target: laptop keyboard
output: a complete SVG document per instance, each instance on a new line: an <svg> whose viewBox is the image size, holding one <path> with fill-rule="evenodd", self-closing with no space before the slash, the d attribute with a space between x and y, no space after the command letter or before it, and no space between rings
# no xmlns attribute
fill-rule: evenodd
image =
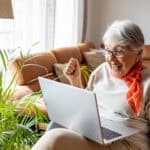
<svg viewBox="0 0 150 150"><path fill-rule="evenodd" d="M121 136L121 134L116 132L104 127L102 127L102 132L104 139L108 140Z"/></svg>

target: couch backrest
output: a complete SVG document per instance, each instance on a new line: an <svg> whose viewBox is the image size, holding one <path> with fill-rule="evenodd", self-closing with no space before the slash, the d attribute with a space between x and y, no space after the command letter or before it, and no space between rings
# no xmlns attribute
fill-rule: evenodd
<svg viewBox="0 0 150 150"><path fill-rule="evenodd" d="M143 49L143 59L146 60L146 59L150 60L150 45L145 45Z"/></svg>
<svg viewBox="0 0 150 150"><path fill-rule="evenodd" d="M94 44L92 42L88 42L86 43L80 43L77 45L72 47L68 47L58 48L51 51L54 53L54 54L56 58L58 63L67 63L71 57L73 57L79 60L80 63L84 63L85 60L84 57L83 53L90 50L91 48L95 48Z"/></svg>
<svg viewBox="0 0 150 150"><path fill-rule="evenodd" d="M146 67L150 67L150 45L145 45L143 49L143 55L142 53L143 61L143 65Z"/></svg>
<svg viewBox="0 0 150 150"><path fill-rule="evenodd" d="M73 57L79 60L80 64L81 63L83 59L79 49L77 46L73 46L75 47L70 47L58 48L51 51L54 53L54 54L56 58L58 63L67 63L71 57Z"/></svg>
<svg viewBox="0 0 150 150"><path fill-rule="evenodd" d="M83 56L83 53L90 50L91 49L95 49L95 45L91 42L86 42L88 43L80 43L77 45L82 55ZM85 57L83 57L83 58L84 58Z"/></svg>
<svg viewBox="0 0 150 150"><path fill-rule="evenodd" d="M82 63L84 62L83 53L85 51L89 51L91 47L92 48L96 48L95 47L92 43L81 43L76 46L60 48L55 49L44 52L34 54L30 54L30 55L23 58L23 59L20 57L15 58L9 62L9 69L12 75L14 75L17 71L17 78L16 76L17 84L20 85L27 85L32 83L32 81L37 81L37 77L39 76L43 76L47 77L51 76L55 76L54 68L54 64L57 63L67 63L71 57L77 58L81 64ZM21 64L23 64L22 68L21 69Z"/></svg>
<svg viewBox="0 0 150 150"><path fill-rule="evenodd" d="M22 85L30 83L31 81L35 79L39 76L47 75L52 72L54 71L53 64L57 62L57 61L53 53L51 52L44 52L42 53L32 54L23 58L23 59L20 57L15 58L9 62L9 68L10 72L14 75L17 71L17 84Z"/></svg>

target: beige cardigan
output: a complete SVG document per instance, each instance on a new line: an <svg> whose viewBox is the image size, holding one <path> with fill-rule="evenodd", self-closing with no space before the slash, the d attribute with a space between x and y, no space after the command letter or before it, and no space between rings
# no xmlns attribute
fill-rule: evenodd
<svg viewBox="0 0 150 150"><path fill-rule="evenodd" d="M150 68L144 68L142 71L142 78L143 94L142 111L141 111L139 116L138 117L134 116L131 109L128 104L126 100L126 93L128 89L127 85L126 84L123 80L115 78L110 75L110 69L108 63L104 63L101 65L93 71L89 81L87 89L95 92L98 100L99 109L101 115L113 120L122 121L126 124L130 125L131 126L135 126L143 130L142 131L142 132L133 136L130 137L126 140L129 142L128 146L132 144L132 148L136 149L140 148L143 150L149 150L150 148ZM122 142L125 140L121 141Z"/></svg>

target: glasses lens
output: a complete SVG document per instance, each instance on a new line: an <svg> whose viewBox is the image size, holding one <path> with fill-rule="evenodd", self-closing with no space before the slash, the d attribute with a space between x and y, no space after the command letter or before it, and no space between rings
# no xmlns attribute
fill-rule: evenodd
<svg viewBox="0 0 150 150"><path fill-rule="evenodd" d="M124 55L124 51L122 50L114 50L113 53L114 56L119 57L123 57Z"/></svg>
<svg viewBox="0 0 150 150"><path fill-rule="evenodd" d="M114 49L113 51L110 51L106 49L104 49L103 48L102 53L105 57L113 56L118 57L124 57L125 53L125 51L123 50Z"/></svg>

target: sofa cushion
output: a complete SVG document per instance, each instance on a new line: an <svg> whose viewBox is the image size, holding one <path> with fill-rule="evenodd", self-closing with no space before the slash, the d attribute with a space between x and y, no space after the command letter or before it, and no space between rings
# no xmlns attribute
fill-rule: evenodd
<svg viewBox="0 0 150 150"><path fill-rule="evenodd" d="M23 82L24 80L23 84L27 84L31 82L33 81L31 80L37 79L38 76L41 76L45 74L48 74L48 69L44 66L36 64L25 64L24 67L23 66L21 73L22 71L23 77Z"/></svg>
<svg viewBox="0 0 150 150"><path fill-rule="evenodd" d="M146 60L150 60L150 45L145 45L143 49L143 53L142 56L143 54L143 59Z"/></svg>
<svg viewBox="0 0 150 150"><path fill-rule="evenodd" d="M53 72L54 68L53 69L53 64L57 62L57 61L53 53L51 52L42 52L44 53L39 53L30 55L24 58L25 59L19 58L17 58L11 61L9 65L10 70L13 75L17 72L17 84L21 85L28 84L30 81L35 79L39 76L45 75L51 72ZM21 69L21 64L23 64L23 66Z"/></svg>
<svg viewBox="0 0 150 150"><path fill-rule="evenodd" d="M58 63L63 63L61 64L66 63L67 63L71 57L78 59L80 63L81 63L83 59L79 49L77 46L73 46L75 47L70 47L58 48L54 50L51 51L54 53L54 54L56 58Z"/></svg>
<svg viewBox="0 0 150 150"><path fill-rule="evenodd" d="M31 55L24 60L24 64L35 64L40 65L44 67L46 67L46 68L48 72L52 72L54 70L53 65L53 64L57 62L57 61L53 53L49 51L49 52L38 53Z"/></svg>
<svg viewBox="0 0 150 150"><path fill-rule="evenodd" d="M53 79L55 77L54 73L49 73L45 74L40 76L40 77L48 78L49 79ZM26 82L26 85L28 85L38 81L38 78L39 76L37 77L31 80Z"/></svg>
<svg viewBox="0 0 150 150"><path fill-rule="evenodd" d="M63 75L63 71L66 66L67 66L67 63L63 64L55 63L54 66L55 72L57 76L57 78L60 82L64 83L69 84L69 80Z"/></svg>
<svg viewBox="0 0 150 150"><path fill-rule="evenodd" d="M150 67L150 60L143 60L143 65L146 67Z"/></svg>
<svg viewBox="0 0 150 150"><path fill-rule="evenodd" d="M105 57L104 56L100 50L92 49L92 50L88 52L84 52L84 56L87 63L89 67L93 70L97 67L102 63L105 61Z"/></svg>
<svg viewBox="0 0 150 150"><path fill-rule="evenodd" d="M82 54L87 51L91 51L89 50L93 48L94 50L95 47L93 43L89 42L85 43L81 43L77 45L79 47L81 54Z"/></svg>
<svg viewBox="0 0 150 150"><path fill-rule="evenodd" d="M28 84L24 85L17 85L15 92L13 96L13 99L16 100L17 100L23 97L28 94L39 91L40 89L40 87L39 82L37 78L34 79L29 81ZM51 73L41 76L48 79L52 79L52 80L56 78L56 76L52 73Z"/></svg>

